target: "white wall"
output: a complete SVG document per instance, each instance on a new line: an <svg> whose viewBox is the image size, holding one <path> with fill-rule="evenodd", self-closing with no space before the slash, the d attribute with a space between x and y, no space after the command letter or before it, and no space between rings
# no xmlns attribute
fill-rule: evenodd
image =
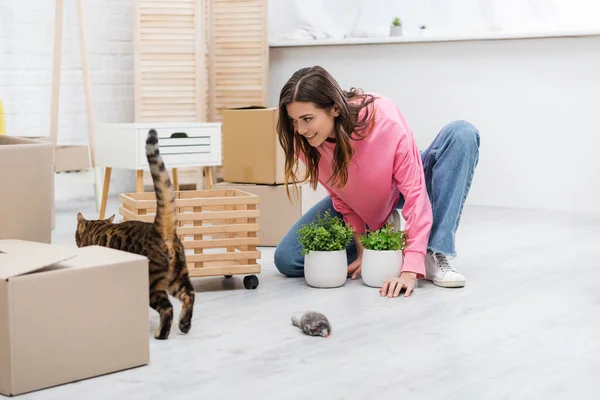
<svg viewBox="0 0 600 400"><path fill-rule="evenodd" d="M516 32L600 29L600 2L596 0L405 0L371 0L367 2L359 0L269 0L269 27L271 39L282 39L284 35L302 28L306 31L318 32L322 34L343 34L351 37L364 36L387 35L392 17L399 16L403 21L405 37L416 35L417 25L426 24L429 31L436 35L454 35L495 31ZM357 18L359 10L362 16Z"/></svg>
<svg viewBox="0 0 600 400"><path fill-rule="evenodd" d="M482 158L469 200L473 204L560 209L599 213L600 191L596 176L600 163L593 152L599 145L600 137L593 113L599 109L600 78L597 71L600 60L600 39L596 38L547 39L521 41L396 44L292 48L272 48L271 53L271 75L270 102L276 104L279 88L294 70L305 65L321 64L332 70L344 86L354 85L388 94L397 101L411 122L421 146L425 146L444 123L455 118L468 118L480 127L482 134ZM35 136L49 134L54 22L54 0L3 0L0 4L0 97L5 104L8 134ZM124 122L133 120L132 3L120 0L85 0L85 7L96 122ZM461 26L487 26L493 19L475 19L484 13L480 5L515 4L513 0L491 3L486 0L395 0L373 0L385 8L373 8L363 21L388 21L389 14L401 14L407 26L424 22L450 32ZM87 144L87 130L79 54L75 0L65 0L64 53L60 113L60 144ZM539 0L522 0L519 10L537 10L539 21L554 21L562 26L584 28L598 25L597 11L588 0ZM270 0L270 25L272 35L295 30L298 17L291 0ZM351 25L360 0L322 0L335 17ZM57 177L57 199L94 195L92 185L70 185L68 180ZM133 190L135 183L134 174L115 170L111 184L111 193ZM498 11L494 21L513 22ZM319 21L319 8L313 8L308 15ZM546 1L548 13L541 15L539 5ZM522 26L527 19L525 11L520 11Z"/></svg>
<svg viewBox="0 0 600 400"><path fill-rule="evenodd" d="M276 106L280 88L297 68L318 64L331 71L343 87L354 86L388 95L396 101L411 125L421 148L427 146L445 123L455 119L469 119L481 130L481 158L467 204L550 209L600 214L600 158L596 154L600 144L600 130L596 115L600 107L600 73L600 35L591 37L518 40L412 43L271 48L269 102Z"/></svg>
<svg viewBox="0 0 600 400"><path fill-rule="evenodd" d="M5 107L7 131L8 135L37 136L49 136L54 35L55 2L48 0L1 0L0 5L0 95ZM133 104L132 5L130 1L114 0L84 0L89 62L91 70L93 101L96 121L111 122L122 122L131 121L133 117ZM84 93L82 80L76 8L76 0L64 0L65 9L63 35L62 79L59 120L59 144L88 144L88 136ZM111 192L115 193L135 187L133 173L114 171ZM94 195L93 186L84 189L89 197ZM57 196L61 196L63 191L57 189Z"/></svg>

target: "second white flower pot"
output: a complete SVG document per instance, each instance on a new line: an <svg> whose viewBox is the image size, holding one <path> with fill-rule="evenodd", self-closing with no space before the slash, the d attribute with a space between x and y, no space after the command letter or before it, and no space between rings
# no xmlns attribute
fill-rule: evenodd
<svg viewBox="0 0 600 400"><path fill-rule="evenodd" d="M403 254L401 250L394 251L392 250L381 251L377 250L364 249L363 252L361 270L362 282L368 286L380 288L387 279L400 276L401 269L403 261Z"/></svg>

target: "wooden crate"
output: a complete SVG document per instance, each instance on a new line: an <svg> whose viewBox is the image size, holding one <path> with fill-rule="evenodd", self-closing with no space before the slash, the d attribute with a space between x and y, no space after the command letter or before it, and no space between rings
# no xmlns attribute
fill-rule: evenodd
<svg viewBox="0 0 600 400"><path fill-rule="evenodd" d="M236 189L209 189L211 190L175 191L175 201L178 223L178 235L183 242L187 260L190 277L225 276L260 273L261 268L257 260L261 258L261 253L256 247L260 245L258 236L259 224L258 196ZM119 211L124 220L135 220L153 222L156 211L156 199L153 191L119 194L121 204ZM258 284L256 276L246 276L251 280L243 279L247 288L254 280Z"/></svg>

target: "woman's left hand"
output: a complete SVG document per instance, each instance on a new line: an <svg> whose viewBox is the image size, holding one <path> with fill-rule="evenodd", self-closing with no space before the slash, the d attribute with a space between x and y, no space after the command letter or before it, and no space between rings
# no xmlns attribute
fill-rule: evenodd
<svg viewBox="0 0 600 400"><path fill-rule="evenodd" d="M352 275L351 279L354 280L361 274L362 260L362 255L364 249L360 240L361 234L354 233L354 241L356 245L357 251L357 259L348 266L348 274Z"/></svg>
<svg viewBox="0 0 600 400"><path fill-rule="evenodd" d="M381 296L394 297L398 297L402 288L406 288L406 293L405 291L404 297L408 297L414 289L415 284L417 275L412 272L402 272L399 277L395 278L391 278L386 281L381 288L380 291Z"/></svg>

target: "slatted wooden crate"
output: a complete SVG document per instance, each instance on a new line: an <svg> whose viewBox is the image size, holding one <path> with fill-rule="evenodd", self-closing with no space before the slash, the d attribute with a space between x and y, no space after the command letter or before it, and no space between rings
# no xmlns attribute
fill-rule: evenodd
<svg viewBox="0 0 600 400"><path fill-rule="evenodd" d="M261 258L261 252L256 248L259 244L258 232L260 228L258 207L259 197L250 193L235 189L213 189L196 191L175 191L175 201L178 223L178 235L183 242L187 260L190 277L223 276L228 277L241 274L250 274L244 278L244 283L247 288L255 288L258 284L258 278L252 274L260 273L261 268L257 260ZM121 205L119 211L124 220L136 220L150 222L154 221L156 210L156 199L153 191L119 194Z"/></svg>

